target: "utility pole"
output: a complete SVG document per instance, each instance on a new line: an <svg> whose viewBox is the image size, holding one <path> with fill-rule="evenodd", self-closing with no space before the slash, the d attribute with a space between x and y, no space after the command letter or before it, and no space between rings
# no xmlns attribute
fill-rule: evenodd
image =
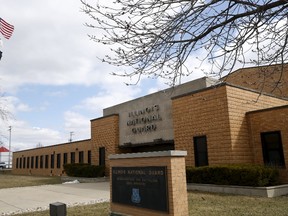
<svg viewBox="0 0 288 216"><path fill-rule="evenodd" d="M70 132L70 137L69 141L72 142L72 137L74 134L74 132Z"/></svg>
<svg viewBox="0 0 288 216"><path fill-rule="evenodd" d="M10 168L11 158L11 136L12 126L9 126L9 154L8 158L9 156L8 161L8 168Z"/></svg>

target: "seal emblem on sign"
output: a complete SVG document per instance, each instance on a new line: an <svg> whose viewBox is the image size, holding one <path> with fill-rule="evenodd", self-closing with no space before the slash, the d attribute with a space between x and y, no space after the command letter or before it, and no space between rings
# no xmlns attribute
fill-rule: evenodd
<svg viewBox="0 0 288 216"><path fill-rule="evenodd" d="M140 193L138 188L132 188L132 192L131 199L132 202L137 204L141 202L141 200Z"/></svg>

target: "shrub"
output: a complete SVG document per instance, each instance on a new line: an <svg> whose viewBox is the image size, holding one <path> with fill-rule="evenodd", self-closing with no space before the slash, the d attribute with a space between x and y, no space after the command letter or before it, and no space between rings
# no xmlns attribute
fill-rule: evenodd
<svg viewBox="0 0 288 216"><path fill-rule="evenodd" d="M220 185L228 185L249 186L253 186L258 187L275 185L279 184L279 170L275 168L268 167L256 165L228 165L224 166L211 166L200 167L194 168L196 167L186 167L186 173L187 183L215 184Z"/></svg>
<svg viewBox="0 0 288 216"><path fill-rule="evenodd" d="M103 177L105 172L105 166L98 166L87 164L82 163L78 164L66 164L64 165L64 169L66 173L68 176L77 177Z"/></svg>

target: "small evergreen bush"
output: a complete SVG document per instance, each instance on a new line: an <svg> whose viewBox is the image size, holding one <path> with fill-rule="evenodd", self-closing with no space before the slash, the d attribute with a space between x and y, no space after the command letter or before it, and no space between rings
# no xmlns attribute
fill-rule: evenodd
<svg viewBox="0 0 288 216"><path fill-rule="evenodd" d="M82 163L78 164L74 163L75 164L66 164L64 165L64 169L66 173L68 176L77 177L103 177L105 172L105 166L98 166L87 164Z"/></svg>
<svg viewBox="0 0 288 216"><path fill-rule="evenodd" d="M257 165L227 165L225 166L217 166L193 167L186 167L186 173L187 183L215 184L218 185L227 185L250 186L259 187L270 186L279 184L279 170L275 168L268 167Z"/></svg>

